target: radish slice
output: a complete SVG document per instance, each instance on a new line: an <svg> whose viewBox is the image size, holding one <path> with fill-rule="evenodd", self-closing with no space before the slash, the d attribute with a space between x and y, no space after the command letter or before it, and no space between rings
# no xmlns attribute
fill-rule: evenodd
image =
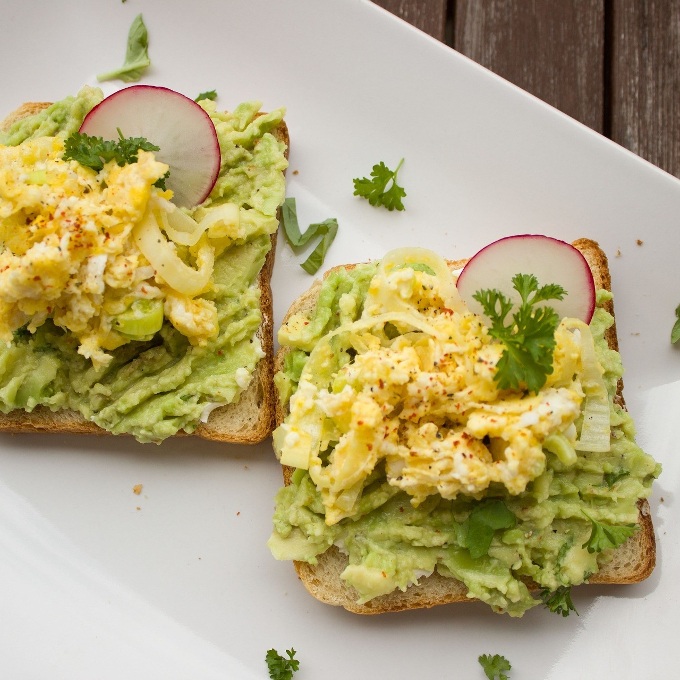
<svg viewBox="0 0 680 680"><path fill-rule="evenodd" d="M517 274L532 274L537 278L539 285L560 284L567 292L563 300L551 300L541 304L554 308L561 317L577 318L589 324L594 312L596 293L592 273L586 259L578 249L566 242L543 235L515 235L498 240L485 247L469 260L458 277L457 286L462 298L469 310L485 318L482 307L472 296L481 289L497 289L518 305L522 301L512 285L512 278Z"/></svg>
<svg viewBox="0 0 680 680"><path fill-rule="evenodd" d="M81 125L80 132L110 140L119 140L119 129L124 137L143 137L160 148L155 157L170 166L170 175L165 185L174 192L173 202L180 207L192 207L201 203L208 197L218 177L221 159L218 137L210 116L193 100L173 90L163 87L144 85L136 85L122 89L107 97L89 112Z"/></svg>

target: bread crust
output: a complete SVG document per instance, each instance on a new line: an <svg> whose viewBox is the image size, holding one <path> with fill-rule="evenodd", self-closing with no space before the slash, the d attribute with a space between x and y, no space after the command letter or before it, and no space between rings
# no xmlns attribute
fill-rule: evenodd
<svg viewBox="0 0 680 680"><path fill-rule="evenodd" d="M257 333L265 356L258 362L248 388L241 393L237 402L216 408L211 412L207 422L201 422L190 436L197 436L204 439L237 444L256 444L267 438L273 430L275 419L276 392L273 386L274 365L273 318L273 302L270 282L274 266L277 237L276 231L271 237L271 246L257 280L260 291L261 323ZM44 406L38 406L32 412L16 409L6 414L0 413L0 432L13 433L55 433L112 435L108 431L87 420L78 412L68 409L53 411ZM50 106L52 102L26 102L11 113L0 123L0 130L6 130L16 121L39 112ZM271 133L286 146L285 157L289 157L290 139L286 123L282 121ZM187 432L179 431L176 436L187 436ZM277 218L281 223L281 213L279 208Z"/></svg>
<svg viewBox="0 0 680 680"><path fill-rule="evenodd" d="M357 604L357 592L339 577L348 563L347 558L334 546L318 557L317 565L294 560L295 570L308 592L320 601L358 614L369 615L471 601L464 584L456 579L442 576L436 572L419 580L419 585L412 585L403 592L398 590L389 594L377 597L363 604ZM638 502L640 529L613 553L611 560L589 579L590 584L633 584L646 579L652 572L656 563L656 540L648 501L643 499ZM596 289L611 290L611 279L606 255L597 242L582 237L572 244L583 254L593 274ZM309 312L314 308L321 288L321 280L316 280L312 287L296 300L285 315L284 322L293 314ZM619 351L615 322L605 336L610 347ZM287 406L277 401L276 425L281 424L287 414ZM275 370L281 370L288 348L281 348L276 355ZM618 381L616 400L624 409L623 382ZM449 268L454 271L462 268L468 260L448 261ZM286 485L290 483L293 468L283 466L283 478ZM614 306L610 299L603 307L614 316ZM355 265L334 267L324 274L324 278L337 268L352 269ZM531 580L526 583L531 590L538 590L539 586Z"/></svg>

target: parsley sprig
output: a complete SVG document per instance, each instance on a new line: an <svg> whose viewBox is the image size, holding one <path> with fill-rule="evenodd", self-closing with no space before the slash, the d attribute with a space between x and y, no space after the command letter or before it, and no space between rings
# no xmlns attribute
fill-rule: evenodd
<svg viewBox="0 0 680 680"><path fill-rule="evenodd" d="M517 522L516 516L510 511L501 499L490 499L476 506L467 519L467 529L465 539L465 544L469 551L471 556L476 559L488 554L496 530L513 528Z"/></svg>
<svg viewBox="0 0 680 680"><path fill-rule="evenodd" d="M501 292L495 289L478 290L473 297L482 305L484 312L491 322L490 335L504 343L505 347L496 369L495 379L500 389L519 389L525 386L529 391L538 392L552 372L553 351L555 346L555 331L561 319L552 307L538 305L549 300L562 300L567 293L558 283L539 286L537 278L531 274L517 274L512 279L513 287L520 294L521 304L508 323L507 318L515 306L513 302Z"/></svg>
<svg viewBox="0 0 680 680"><path fill-rule="evenodd" d="M65 144L64 160L74 160L84 166L92 169L97 172L101 171L106 163L115 160L119 166L137 162L139 150L158 152L159 147L142 137L124 137L122 132L118 128L119 140L105 140L101 137L91 136L84 133L76 132L66 139ZM165 181L169 172L163 177L154 184L165 190Z"/></svg>
<svg viewBox="0 0 680 680"><path fill-rule="evenodd" d="M587 549L589 553L600 552L606 549L616 548L623 544L626 540L636 532L638 528L637 524L615 525L596 521L584 512L583 514L590 520L592 528L590 538L582 545Z"/></svg>
<svg viewBox="0 0 680 680"><path fill-rule="evenodd" d="M406 195L406 191L397 182L397 175L404 161L403 157L399 162L395 170L390 170L383 161L373 166L370 177L354 178L354 195L366 198L372 206L382 206L391 211L395 209L401 211L405 209L402 200Z"/></svg>
<svg viewBox="0 0 680 680"><path fill-rule="evenodd" d="M542 602L551 612L559 614L566 618L572 610L577 616L579 615L573 603L571 596L571 586L560 586L554 592L547 589L540 590L540 597Z"/></svg>
<svg viewBox="0 0 680 680"><path fill-rule="evenodd" d="M269 675L272 680L291 680L294 674L299 668L299 661L295 659L295 650L292 648L286 651L287 658L279 654L273 647L266 652L266 661L269 671Z"/></svg>
<svg viewBox="0 0 680 680"><path fill-rule="evenodd" d="M510 676L505 672L511 670L511 664L504 656L497 654L492 655L486 654L478 656L478 660L489 680L508 680Z"/></svg>

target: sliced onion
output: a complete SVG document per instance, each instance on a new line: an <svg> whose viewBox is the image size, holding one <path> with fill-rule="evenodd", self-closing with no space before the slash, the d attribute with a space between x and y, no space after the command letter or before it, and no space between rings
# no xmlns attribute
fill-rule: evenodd
<svg viewBox="0 0 680 680"><path fill-rule="evenodd" d="M574 446L576 450L594 452L608 452L611 447L611 418L608 394L603 376L603 372L596 355L593 337L589 326L580 320L570 318L566 323L570 329L578 332L580 336L582 369L581 374L581 382L585 397L583 412L583 422L578 440Z"/></svg>
<svg viewBox="0 0 680 680"><path fill-rule="evenodd" d="M204 236L204 242L199 244L196 260L198 269L193 268L182 261L178 255L173 244L168 241L160 229L156 216L152 210L148 210L143 218L133 229L133 237L137 246L153 267L156 273L172 288L181 294L189 296L197 295L205 289L209 282L212 275L214 263L214 250Z"/></svg>
<svg viewBox="0 0 680 680"><path fill-rule="evenodd" d="M203 231L207 231L209 238L215 238L231 237L234 238L243 236L239 233L240 227L240 210L237 204L233 203L225 203L214 207L209 208L205 216L199 220L199 226Z"/></svg>
<svg viewBox="0 0 680 680"><path fill-rule="evenodd" d="M236 203L226 203L206 209L204 216L197 221L170 202L162 199L155 199L158 207L157 217L163 230L171 240L179 245L192 247L197 244L203 234L207 232L208 236L215 239L228 236L234 238L240 237L240 209Z"/></svg>
<svg viewBox="0 0 680 680"><path fill-rule="evenodd" d="M459 312L464 312L466 308L460 297L453 275L448 266L446 260L436 253L428 249L415 247L404 247L395 249L387 253L380 262L376 273L376 277L380 275L387 277L395 269L414 264L422 264L432 270L439 281L439 291L445 308ZM369 289L364 306L364 316L378 310L382 311L386 309L404 311L412 307L391 291L389 287L384 285L376 286L372 285Z"/></svg>
<svg viewBox="0 0 680 680"><path fill-rule="evenodd" d="M159 211L159 215L162 228L170 239L178 245L189 246L193 246L197 244L204 232L200 225L191 217L181 210L176 208L173 210L167 211Z"/></svg>
<svg viewBox="0 0 680 680"><path fill-rule="evenodd" d="M608 401L586 395L585 405L583 409L583 422L579 438L574 445L576 450L603 453L609 452L611 447L610 435L610 407Z"/></svg>

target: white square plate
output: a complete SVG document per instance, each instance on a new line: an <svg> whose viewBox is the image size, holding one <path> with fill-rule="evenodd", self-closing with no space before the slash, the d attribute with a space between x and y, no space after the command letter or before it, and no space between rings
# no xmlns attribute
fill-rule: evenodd
<svg viewBox="0 0 680 680"><path fill-rule="evenodd" d="M191 96L216 88L222 109L248 99L262 99L265 109L285 104L292 141L288 195L296 197L302 226L336 216L341 227L325 266L377 257L396 245L425 245L450 258L467 257L492 240L513 233L543 233L569 240L585 235L598 241L610 258L628 405L638 423L641 444L666 466L652 497L658 541L658 566L649 581L632 587L578 588L573 599L581 616L559 617L537 607L520 620L495 615L477 602L366 619L320 604L306 593L289 564L274 562L265 546L280 472L268 442L252 448L217 445L192 439L142 446L125 438L2 436L0 445L0 673L5 678L97 679L266 678L265 650L295 648L302 666L295 680L436 677L483 678L477 655L500 652L513 663L512 677L533 680L582 677L617 678L668 677L675 664L671 652L680 623L675 575L679 572L676 500L680 485L674 447L680 356L668 341L680 290L676 282L679 245L680 183L364 0L232 0L228 2L148 0L64 0L48 3L3 3L1 111L8 112L24 101L54 101L95 82L95 74L122 65L128 28L140 11L149 30L152 67L141 82L168 86ZM352 178L366 175L379 160L393 168L401 158L406 211L392 214L353 196ZM281 238L273 282L277 323L292 300L312 282ZM118 81L104 84L106 94L123 85Z"/></svg>

